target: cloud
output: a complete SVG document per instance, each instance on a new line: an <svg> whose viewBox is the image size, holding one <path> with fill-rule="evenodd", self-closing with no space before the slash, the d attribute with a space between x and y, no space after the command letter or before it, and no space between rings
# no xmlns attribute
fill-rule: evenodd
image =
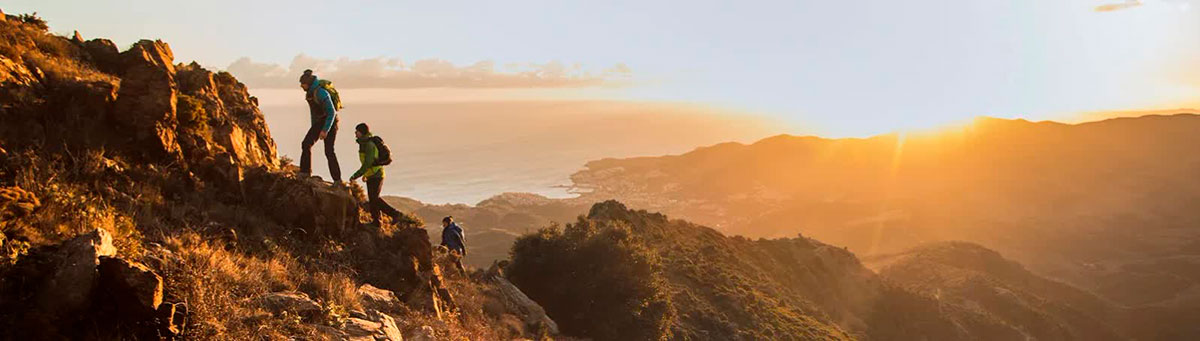
<svg viewBox="0 0 1200 341"><path fill-rule="evenodd" d="M1130 0L1120 3L1114 3L1097 6L1094 10L1097 12L1109 12L1127 9L1140 6L1144 4L1144 2L1137 0Z"/></svg>
<svg viewBox="0 0 1200 341"><path fill-rule="evenodd" d="M497 71L493 61L482 61L462 67L441 59L425 59L407 63L398 58L340 59L320 59L301 54L295 57L287 67L281 65L255 62L247 57L240 58L229 65L226 69L252 88L291 88L297 86L298 76L306 69L312 69L320 77L332 80L341 88L542 88L590 87L614 85L628 78L631 71L626 65L620 64L598 71L588 71L578 64L568 66L559 62L506 64L503 71Z"/></svg>

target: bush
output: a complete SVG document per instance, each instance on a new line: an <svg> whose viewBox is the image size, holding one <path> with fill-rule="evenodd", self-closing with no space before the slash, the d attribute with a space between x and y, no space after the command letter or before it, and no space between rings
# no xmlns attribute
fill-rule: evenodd
<svg viewBox="0 0 1200 341"><path fill-rule="evenodd" d="M518 239L512 249L513 262L508 269L510 279L533 299L542 304L566 334L589 337L599 340L661 340L670 337L669 326L674 314L657 257L639 241L623 223L598 222L581 218L577 222L562 229L550 227Z"/></svg>
<svg viewBox="0 0 1200 341"><path fill-rule="evenodd" d="M37 16L37 12L34 12L30 14L21 14L17 16L17 19L23 23L33 26L39 29L44 31L48 30L48 26L47 22L43 19Z"/></svg>
<svg viewBox="0 0 1200 341"><path fill-rule="evenodd" d="M188 95L180 93L176 98L177 114L178 120L181 126L191 128L199 128L207 126L208 114L205 109L203 101Z"/></svg>

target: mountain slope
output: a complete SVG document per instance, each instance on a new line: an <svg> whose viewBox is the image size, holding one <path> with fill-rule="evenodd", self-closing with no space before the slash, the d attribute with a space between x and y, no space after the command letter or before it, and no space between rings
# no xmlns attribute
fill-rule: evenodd
<svg viewBox="0 0 1200 341"><path fill-rule="evenodd" d="M777 136L750 145L724 144L698 149L684 155L596 161L572 177L589 200L619 199L635 207L653 209L715 227L726 233L758 237L789 236L799 232L864 255L896 253L928 242L964 239L1000 251L1040 274L1069 282L1128 306L1184 304L1200 286L1194 275L1200 272L1195 259L1200 216L1191 203L1200 202L1200 155L1193 150L1200 137L1200 116L1182 113L1115 119L1073 125L984 118L962 128L932 133L880 136L864 139L825 139L813 137Z"/></svg>
<svg viewBox="0 0 1200 341"><path fill-rule="evenodd" d="M656 319L668 319L667 328L649 338L714 340L743 339L971 339L1004 340L1047 335L1054 339L1115 339L1117 334L1108 328L1095 328L1094 333L1032 334L1016 321L1055 326L1092 327L1095 319L1073 324L1080 311L1093 316L1110 307L1101 303L1068 310L1008 311L1004 305L984 306L943 300L928 290L876 275L847 250L802 237L768 240L727 237L714 230L654 213L630 210L613 201L594 205L587 217L563 228L549 228L520 238L514 246L512 264L507 268L511 280L544 305L551 316L562 322L565 331L604 340L632 337L604 324L614 318L603 305L627 300L611 300L611 295L630 295L646 306L668 303L671 311L656 314ZM1049 306L1071 306L1071 296L1044 295L1038 298ZM1070 286L1060 285L1063 292L1087 296ZM628 281L646 283L635 290L623 287ZM1029 273L1026 280L1052 283Z"/></svg>
<svg viewBox="0 0 1200 341"><path fill-rule="evenodd" d="M866 263L877 271L883 280L914 292L935 297L941 302L986 312L1021 331L1025 339L1052 340L1074 339L1081 340L1111 340L1118 339L1114 324L1125 320L1124 311L1091 294L1065 284L1044 279L1029 272L1018 264L1005 259L995 252L974 244L959 242L944 242L924 246L893 255L873 257Z"/></svg>

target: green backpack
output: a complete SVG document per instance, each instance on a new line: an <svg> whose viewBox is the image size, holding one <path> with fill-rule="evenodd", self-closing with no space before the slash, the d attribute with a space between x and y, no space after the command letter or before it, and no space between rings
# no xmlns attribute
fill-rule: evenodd
<svg viewBox="0 0 1200 341"><path fill-rule="evenodd" d="M343 107L339 94L332 84L332 81L322 79L318 81L318 86L326 90L329 94L335 108L335 110L339 110L343 109Z"/></svg>

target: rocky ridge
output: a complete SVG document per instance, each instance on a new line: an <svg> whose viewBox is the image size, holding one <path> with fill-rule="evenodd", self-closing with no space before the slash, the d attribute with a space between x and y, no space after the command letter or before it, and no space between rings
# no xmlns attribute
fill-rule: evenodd
<svg viewBox="0 0 1200 341"><path fill-rule="evenodd" d="M408 217L379 229L362 225L363 189L338 187L318 180L296 177L294 166L278 161L275 146L255 99L232 74L208 71L196 63L177 63L168 43L142 39L123 51L106 39L84 40L78 32L70 38L49 34L45 22L33 15L0 15L0 118L0 213L0 301L11 302L0 308L0 338L71 339L244 339L248 338L381 339L464 337L489 339L531 337L549 319L516 319L530 323L507 324L511 316L530 316L529 301L507 292L512 288L494 280L475 282L469 277L442 274L437 253L419 219ZM483 300L498 301L500 309L483 312Z"/></svg>

